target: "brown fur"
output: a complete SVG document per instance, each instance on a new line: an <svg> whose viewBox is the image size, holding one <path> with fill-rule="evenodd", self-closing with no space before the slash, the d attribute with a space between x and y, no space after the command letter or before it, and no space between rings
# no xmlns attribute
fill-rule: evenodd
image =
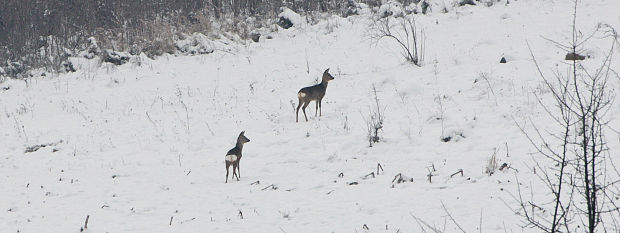
<svg viewBox="0 0 620 233"><path fill-rule="evenodd" d="M237 180L239 180L240 174L240 168L239 164L242 157L242 153L243 145L248 142L250 142L249 138L245 137L244 132L246 131L242 131L239 135L237 141L236 146L228 151L226 155L226 184L228 180L229 170L229 168L232 164L233 168L233 173L232 177L235 178L236 175ZM228 157L232 155L234 155L235 159L233 160L229 160Z"/></svg>
<svg viewBox="0 0 620 233"><path fill-rule="evenodd" d="M322 114L322 100L326 93L326 89L329 81L334 80L334 77L329 73L329 69L324 71L322 78L322 82L318 84L311 86L302 88L298 93L299 103L296 110L296 122L298 122L298 117L299 109L302 108L306 121L308 121L307 116L305 110L311 101L316 101L315 110L315 117L318 111L320 117Z"/></svg>

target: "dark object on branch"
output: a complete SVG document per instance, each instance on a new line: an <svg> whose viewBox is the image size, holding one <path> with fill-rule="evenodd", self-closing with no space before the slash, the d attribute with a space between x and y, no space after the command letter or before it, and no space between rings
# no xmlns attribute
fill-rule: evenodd
<svg viewBox="0 0 620 233"><path fill-rule="evenodd" d="M570 52L566 54L565 59L566 60L584 60L585 58L585 56L580 55L574 52Z"/></svg>

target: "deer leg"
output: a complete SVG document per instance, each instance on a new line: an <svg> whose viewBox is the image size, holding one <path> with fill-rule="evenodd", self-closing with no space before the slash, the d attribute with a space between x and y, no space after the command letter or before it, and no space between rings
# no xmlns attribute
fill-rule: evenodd
<svg viewBox="0 0 620 233"><path fill-rule="evenodd" d="M296 110L296 122L298 122L298 113L300 108L302 104L302 100L300 97L299 102L299 103Z"/></svg>
<svg viewBox="0 0 620 233"><path fill-rule="evenodd" d="M319 102L317 99L315 106L315 118L317 116L319 108L318 105L319 107Z"/></svg>
<svg viewBox="0 0 620 233"><path fill-rule="evenodd" d="M236 176L237 181L239 181L239 177L236 173L237 167L237 163L235 163L237 162L233 163L233 178Z"/></svg>
<svg viewBox="0 0 620 233"><path fill-rule="evenodd" d="M318 102L319 108L319 116L322 116L322 100L321 98Z"/></svg>
<svg viewBox="0 0 620 233"><path fill-rule="evenodd" d="M240 157L237 161L237 176L240 177Z"/></svg>
<svg viewBox="0 0 620 233"><path fill-rule="evenodd" d="M304 115L304 116L306 120L307 121L308 121L305 109L306 109L306 108L309 104L309 102L304 102L304 106L303 104L302 108Z"/></svg>
<svg viewBox="0 0 620 233"><path fill-rule="evenodd" d="M230 163L228 162L226 162L226 182L224 183L227 183L229 173L229 169Z"/></svg>

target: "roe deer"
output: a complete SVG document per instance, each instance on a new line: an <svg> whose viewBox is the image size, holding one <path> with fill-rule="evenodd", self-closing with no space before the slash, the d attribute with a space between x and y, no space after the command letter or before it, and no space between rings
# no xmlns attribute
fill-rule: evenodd
<svg viewBox="0 0 620 233"><path fill-rule="evenodd" d="M226 167L226 184L228 180L229 170L229 168L232 164L233 168L233 178L237 177L237 180L239 180L240 174L240 170L239 163L242 156L242 152L243 146L245 143L250 142L250 138L249 140L244 134L245 131L242 131L239 135L237 141L236 146L228 151L225 157Z"/></svg>
<svg viewBox="0 0 620 233"><path fill-rule="evenodd" d="M316 101L315 112L315 117L319 111L319 116L323 115L322 114L322 100L325 95L327 86L329 81L334 80L334 78L329 72L329 68L324 71L322 78L322 82L318 84L311 86L302 88L298 93L299 103L296 110L296 122L298 122L298 114L300 107L302 108L306 121L308 121L307 116L305 110L311 101ZM303 102L303 107L301 106Z"/></svg>

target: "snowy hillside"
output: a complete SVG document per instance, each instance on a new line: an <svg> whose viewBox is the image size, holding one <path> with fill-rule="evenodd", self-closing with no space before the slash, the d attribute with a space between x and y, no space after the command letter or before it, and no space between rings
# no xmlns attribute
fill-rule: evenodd
<svg viewBox="0 0 620 233"><path fill-rule="evenodd" d="M80 232L88 215L88 232L421 232L418 218L447 232L461 232L447 216L447 211L466 232L510 232L532 232L510 208L518 208L514 198L517 177L525 188L537 190L535 198L550 196L530 169L536 152L515 123L536 122L543 128L553 123L536 98L552 101L529 54L527 42L546 74L562 63L566 53L542 37L566 42L571 38L572 2L519 0L506 5L456 7L447 13L435 12L415 17L426 36L425 61L420 68L404 61L395 42L385 39L376 44L369 38L370 12L346 18L330 17L315 24L305 23L273 34L273 39L261 38L260 43L216 43L215 53L192 56L164 56L154 60L146 58L119 66L76 58L76 73L0 82L0 232ZM607 23L620 31L619 0L582 1L578 15L578 25L586 35L600 23ZM315 84L327 67L335 78L327 89L321 117L314 117L314 102L308 108L309 122L294 123L298 89ZM244 146L240 181L225 182L224 157L242 130L251 141ZM386 112L381 142L369 147L365 119L374 103L373 85ZM586 66L596 67L606 55L611 40L596 38L586 45ZM484 171L489 159L495 152L499 163L513 167L488 176ZM620 101L614 102L608 115L613 129L620 129ZM607 136L612 155L620 149L619 135L610 130ZM609 88L617 91L620 80L612 77ZM398 173L406 182L393 181ZM612 68L620 70L620 62L614 62ZM432 183L426 177L433 168ZM498 63L503 56L508 63ZM379 163L384 171L377 172Z"/></svg>

